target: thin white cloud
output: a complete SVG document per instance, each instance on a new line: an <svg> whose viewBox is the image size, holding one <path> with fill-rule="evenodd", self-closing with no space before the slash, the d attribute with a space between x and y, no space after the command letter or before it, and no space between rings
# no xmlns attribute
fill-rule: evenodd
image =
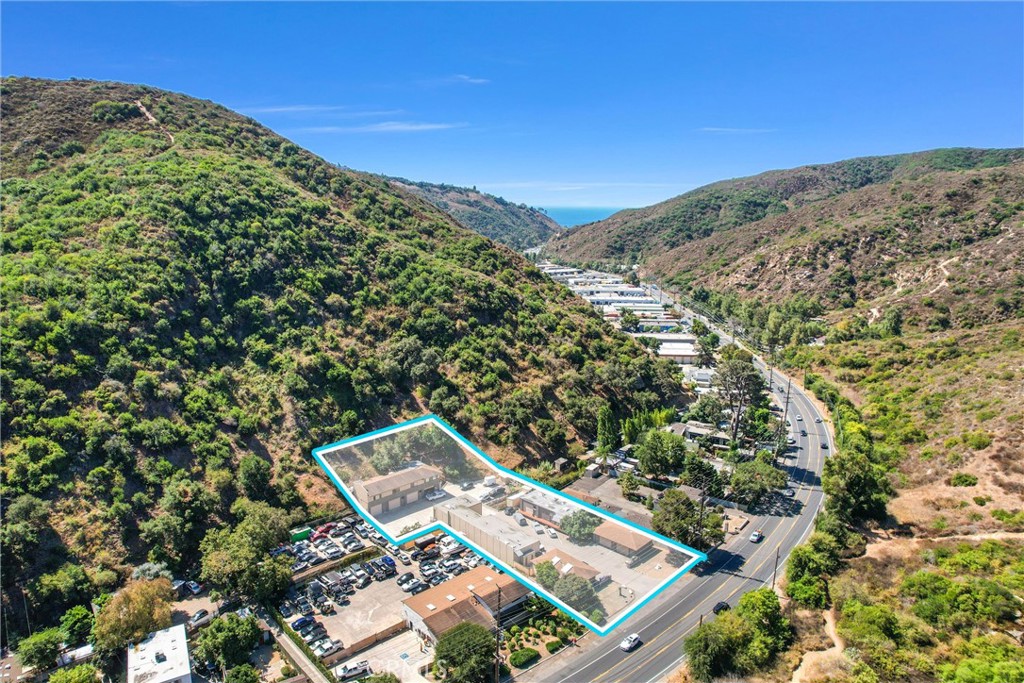
<svg viewBox="0 0 1024 683"><path fill-rule="evenodd" d="M717 134L761 134L777 132L777 129L771 128L749 128L727 127L702 127L697 129L698 132Z"/></svg>
<svg viewBox="0 0 1024 683"><path fill-rule="evenodd" d="M450 123L403 121L384 121L381 122L357 126L324 126L310 127L298 129L299 132L312 133L338 133L343 134L366 133L397 133L420 132L465 128L468 124L464 123Z"/></svg>
<svg viewBox="0 0 1024 683"><path fill-rule="evenodd" d="M441 78L422 80L418 82L421 86L430 87L458 85L486 85L491 83L490 79L472 76L464 74L456 74Z"/></svg>
<svg viewBox="0 0 1024 683"><path fill-rule="evenodd" d="M249 114L293 114L297 115L314 114L326 114L333 118L357 118L381 116L393 116L406 113L400 109L375 110L359 109L350 106L338 105L318 105L296 104L294 105L284 105L247 108L238 108L241 112Z"/></svg>

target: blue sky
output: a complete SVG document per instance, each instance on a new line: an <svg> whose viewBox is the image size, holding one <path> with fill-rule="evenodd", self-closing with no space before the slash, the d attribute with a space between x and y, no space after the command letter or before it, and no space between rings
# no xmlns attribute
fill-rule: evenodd
<svg viewBox="0 0 1024 683"><path fill-rule="evenodd" d="M57 4L4 2L2 6L2 74L140 82L209 99L246 113L330 161L363 170L428 181L470 185L536 206L643 206L715 180L811 163L948 146L1024 146L1024 7L1021 3L649 4L473 4L223 3Z"/></svg>

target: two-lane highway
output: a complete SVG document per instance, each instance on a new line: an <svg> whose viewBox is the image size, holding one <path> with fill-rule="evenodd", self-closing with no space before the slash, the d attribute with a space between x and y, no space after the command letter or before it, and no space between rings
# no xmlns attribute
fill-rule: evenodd
<svg viewBox="0 0 1024 683"><path fill-rule="evenodd" d="M763 503L745 530L709 554L708 560L601 640L598 646L564 660L567 665L555 672L549 669L519 679L563 683L637 683L665 680L683 661L682 644L686 636L704 619L713 618L712 608L722 600L734 606L743 593L771 583L777 566L780 576L790 551L810 534L815 516L823 501L820 478L824 462L833 446L826 417L795 382L790 391L788 416L796 448L780 465L789 472L793 498L776 493L767 504ZM629 654L617 647L622 638L633 632L640 634L642 645ZM777 373L772 382L776 402L784 403L785 380L779 393L780 377ZM750 542L749 534L756 529L763 530L765 537L761 543ZM767 368L758 360L758 367L767 374Z"/></svg>

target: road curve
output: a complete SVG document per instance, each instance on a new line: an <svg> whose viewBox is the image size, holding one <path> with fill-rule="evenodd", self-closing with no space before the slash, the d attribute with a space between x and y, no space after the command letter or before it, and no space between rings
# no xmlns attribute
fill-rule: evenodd
<svg viewBox="0 0 1024 683"><path fill-rule="evenodd" d="M791 550L810 534L815 516L823 501L820 479L825 458L832 452L833 444L826 415L820 413L813 401L794 383L791 388L788 416L792 424L791 433L798 447L780 466L787 470L796 493L792 499L776 494L768 504L769 514L752 515L752 525L709 554L709 560L630 618L620 627L599 641L599 645L566 660L566 667L533 676L527 674L519 679L549 683L638 683L663 680L679 667L683 659L682 644L685 638L703 619L713 618L712 607L723 600L733 606L743 593L772 583L778 556L779 576ZM633 632L640 634L642 645L629 654L617 647L622 638ZM749 531L758 528L764 532L765 538L759 545L749 541ZM777 401L784 401L784 394L777 391L781 377L775 373L772 383ZM755 364L767 374L767 367L758 358Z"/></svg>

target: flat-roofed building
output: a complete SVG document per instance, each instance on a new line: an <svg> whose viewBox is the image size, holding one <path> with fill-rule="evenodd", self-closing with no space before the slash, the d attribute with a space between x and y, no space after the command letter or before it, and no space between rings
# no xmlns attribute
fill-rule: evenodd
<svg viewBox="0 0 1024 683"><path fill-rule="evenodd" d="M562 519L579 508L572 506L564 500L539 489L534 489L518 498L519 509L529 517L560 529Z"/></svg>
<svg viewBox="0 0 1024 683"><path fill-rule="evenodd" d="M433 506L433 516L435 520L446 525L468 541L492 557L512 567L528 568L532 557L541 552L541 539L531 530L518 524L511 516L488 514L483 513L483 504L473 496L466 495L453 499L447 500Z"/></svg>
<svg viewBox="0 0 1024 683"><path fill-rule="evenodd" d="M595 530L594 535L599 544L625 556L632 557L642 553L653 545L653 539L629 528L622 524L609 521L605 521Z"/></svg>
<svg viewBox="0 0 1024 683"><path fill-rule="evenodd" d="M419 594L405 599L402 608L403 617L408 626L424 640L435 643L443 633L464 622L475 623L489 629L495 627L495 617L500 612L504 620L521 609L531 592L528 588L507 574L500 574L486 566L480 566Z"/></svg>
<svg viewBox="0 0 1024 683"><path fill-rule="evenodd" d="M356 499L369 513L375 515L397 509L407 504L418 501L428 492L439 488L443 483L443 472L438 468L420 463L397 471L363 480L354 482L351 488Z"/></svg>
<svg viewBox="0 0 1024 683"><path fill-rule="evenodd" d="M185 625L182 624L151 633L139 643L128 647L127 656L127 683L191 683L192 680L186 630Z"/></svg>

